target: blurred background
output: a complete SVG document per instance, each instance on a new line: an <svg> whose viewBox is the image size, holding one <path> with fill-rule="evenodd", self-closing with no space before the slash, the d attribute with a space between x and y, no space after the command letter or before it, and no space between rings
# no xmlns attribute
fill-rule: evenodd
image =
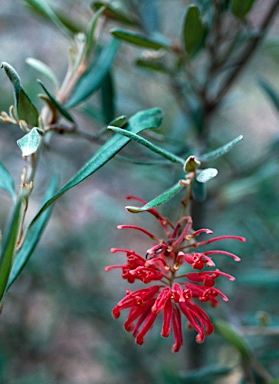
<svg viewBox="0 0 279 384"><path fill-rule="evenodd" d="M175 183L181 172L176 166L162 163L161 159L132 142L98 172L57 201L49 224L31 260L6 297L0 320L0 384L77 384L164 383L169 384L190 383L245 383L238 352L217 333L207 338L203 345L193 348L194 333L185 329L183 349L177 354L170 353L173 340L160 338L160 322L148 333L144 346L135 345L133 337L123 330L124 315L114 321L110 310L124 295L128 283L121 281L119 269L106 274L103 267L124 261L124 256L109 253L112 246L134 249L143 254L151 246L143 235L116 230L117 224L143 225L154 233L160 229L149 214L132 215L125 211L125 195L135 195L149 201ZM261 366L274 377L279 377L279 312L278 303L279 285L278 234L279 230L278 193L278 152L279 148L278 111L258 81L265 78L279 93L279 13L268 34L243 72L231 88L222 104L210 118L210 131L206 151L212 150L242 134L244 138L229 154L209 164L219 169L219 177L209 182L206 203L202 203L202 226L211 228L216 235L241 235L247 238L246 244L226 243L224 248L242 257L240 265L227 258L220 259L218 266L237 277L236 283L222 282L222 289L231 300L209 312L213 319L221 318L233 324L253 351ZM122 44L112 71L114 87L114 116L125 115L130 116L140 110L155 107L163 109L164 119L158 133L149 133L150 140L180 155L190 154L191 149L200 146L191 122L178 105L170 79L162 73L135 66L135 60L147 53L139 48ZM43 103L35 96L42 91L36 81L40 75L24 61L30 56L48 64L62 82L67 68L69 41L56 27L28 9L24 1L1 0L0 21L0 60L10 63L19 73L24 87L36 105L41 107ZM35 182L35 190L29 214L30 218L35 214L52 173L58 172L62 186L94 153L100 145L80 137L55 135L42 155ZM181 0L127 1L142 20L145 30L155 28L173 42L180 43L183 18L188 1ZM0 123L0 160L9 170L18 186L24 162L15 141L23 135L19 128ZM107 123L100 91L73 112L81 130L94 134ZM91 1L57 0L48 2L83 30L93 16ZM14 101L11 84L1 69L0 76L0 110L7 110ZM0 228L4 228L11 204L7 195L0 190ZM175 221L178 216L179 195L159 210ZM257 24L266 8L266 2L256 0L249 19ZM110 19L100 39L104 45L110 38L109 30L116 24ZM197 69L203 71L204 63L197 59ZM256 375L255 383L267 383ZM212 372L204 378L209 366Z"/></svg>

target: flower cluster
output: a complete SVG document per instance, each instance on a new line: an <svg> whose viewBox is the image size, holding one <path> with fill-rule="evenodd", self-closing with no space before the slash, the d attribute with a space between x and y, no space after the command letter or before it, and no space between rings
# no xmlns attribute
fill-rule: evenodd
<svg viewBox="0 0 279 384"><path fill-rule="evenodd" d="M137 344L143 344L145 336L161 312L163 313L163 321L161 333L162 337L168 337L172 328L175 342L172 348L174 352L178 352L183 343L181 314L185 316L188 321L188 327L195 329L197 333L196 340L199 344L204 341L205 335L211 334L214 329L213 325L207 313L200 307L200 303L209 302L214 308L217 304L220 296L225 302L229 299L215 286L215 282L221 275L233 281L234 277L216 268L211 256L220 254L232 257L237 263L241 259L232 253L222 250L197 251L198 247L225 239L233 239L245 242L245 238L238 236L226 236L214 237L207 240L198 242L196 238L200 233L213 234L209 229L201 229L196 231L192 230L192 221L189 216L181 218L175 226L154 209L148 210L159 222L165 233L166 239L164 240L158 238L143 228L130 225L119 225L118 229L130 228L141 231L157 243L147 250L145 258L134 252L136 251L117 248L111 248L112 253L121 252L126 253L127 260L126 264L105 267L106 272L116 268L122 269L122 278L132 283L137 279L150 286L134 291L127 290L126 295L113 309L112 313L115 318L119 317L122 310L128 309L129 313L124 325L125 330L132 333ZM129 199L133 198L144 204L143 200L130 196Z"/></svg>

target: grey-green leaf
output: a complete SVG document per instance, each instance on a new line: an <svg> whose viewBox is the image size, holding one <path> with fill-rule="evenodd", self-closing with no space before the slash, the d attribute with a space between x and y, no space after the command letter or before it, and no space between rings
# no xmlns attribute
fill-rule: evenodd
<svg viewBox="0 0 279 384"><path fill-rule="evenodd" d="M195 5L190 5L187 10L184 21L183 30L183 36L184 48L187 53L190 57L194 56L202 45L204 38L205 33L204 28L201 17L199 8Z"/></svg>
<svg viewBox="0 0 279 384"><path fill-rule="evenodd" d="M77 173L77 174L70 179L68 183L61 188L57 193L46 201L32 222L32 226L45 210L50 205L67 191L80 183L99 169L117 153L128 143L130 139L121 135L117 134L107 141L95 154ZM156 108L149 109L139 112L132 116L128 121L126 129L134 133L138 133L146 129L158 128L162 120L162 114L160 109Z"/></svg>
<svg viewBox="0 0 279 384"><path fill-rule="evenodd" d="M102 51L93 66L86 71L80 78L73 90L69 99L65 106L67 108L72 108L86 99L99 89L105 77L109 71L118 51L119 46L119 42L114 38Z"/></svg>
<svg viewBox="0 0 279 384"><path fill-rule="evenodd" d="M239 352L243 360L248 361L251 359L252 355L251 356L251 351L245 340L242 335L241 335L226 322L221 320L214 321L214 325L219 334L231 345Z"/></svg>
<svg viewBox="0 0 279 384"><path fill-rule="evenodd" d="M8 171L1 162L0 165L0 189L4 190L5 191L15 200L17 195L15 189L15 187L14 182L12 177Z"/></svg>
<svg viewBox="0 0 279 384"><path fill-rule="evenodd" d="M59 83L54 73L46 64L39 60L30 57L26 59L26 63L33 67L35 69L42 74L52 82L55 87L59 87Z"/></svg>
<svg viewBox="0 0 279 384"><path fill-rule="evenodd" d="M231 10L234 15L239 18L242 19L246 17L253 5L254 1L255 0L232 0L231 3Z"/></svg>
<svg viewBox="0 0 279 384"><path fill-rule="evenodd" d="M43 83L39 80L36 81L42 86L42 87L48 96L51 101L57 109L61 114L62 115L68 120L73 123L74 123L74 120L70 114L64 106L58 102L54 96L47 90Z"/></svg>
<svg viewBox="0 0 279 384"><path fill-rule="evenodd" d="M115 115L115 89L114 85L113 76L111 72L109 71L105 77L102 84L101 89L101 100L102 112L104 119L105 124L107 124L114 119Z"/></svg>
<svg viewBox="0 0 279 384"><path fill-rule="evenodd" d="M22 156L28 156L36 152L40 144L40 135L38 132L37 128L33 127L31 131L22 137L21 139L17 140L17 143L22 152Z"/></svg>
<svg viewBox="0 0 279 384"><path fill-rule="evenodd" d="M15 107L18 118L27 122L28 125L35 126L38 124L38 112L36 108L33 104L21 85L20 77L14 68L10 64L3 62L1 66L5 71L8 77L12 83L14 88Z"/></svg>
<svg viewBox="0 0 279 384"><path fill-rule="evenodd" d="M119 21L122 23L130 25L135 25L137 24L136 20L135 20L125 13L123 11L120 7L116 7L112 4L107 3L109 2L103 1L94 1L92 4L92 8L97 11L101 9L103 7L105 7L105 10L104 15L109 18L115 20Z"/></svg>
<svg viewBox="0 0 279 384"><path fill-rule="evenodd" d="M55 11L51 8L47 2L43 0L25 0L28 6L29 6L37 12L53 22L64 34L70 37L73 37L73 33L57 15Z"/></svg>
<svg viewBox="0 0 279 384"><path fill-rule="evenodd" d="M158 39L152 38L148 36L135 32L122 29L118 28L113 28L110 32L117 38L133 45L148 49L158 50L161 49L168 49L169 47L167 43Z"/></svg>
<svg viewBox="0 0 279 384"><path fill-rule="evenodd" d="M213 178L217 176L218 172L218 170L214 168L209 168L199 171L196 178L198 182L202 183L206 183L207 182Z"/></svg>
<svg viewBox="0 0 279 384"><path fill-rule="evenodd" d="M198 159L203 162L204 161L208 161L213 160L217 158L222 156L231 150L237 143L243 139L243 137L244 136L240 135L238 137L224 145L206 154L199 156Z"/></svg>
<svg viewBox="0 0 279 384"><path fill-rule="evenodd" d="M196 178L194 178L192 188L192 195L195 201L200 202L201 202L205 201L207 193L206 192L206 185L207 184L198 182Z"/></svg>
<svg viewBox="0 0 279 384"><path fill-rule="evenodd" d="M166 73L170 73L174 72L170 68L166 67L164 63L154 60L140 58L136 60L136 65L139 67L148 69L154 71Z"/></svg>
<svg viewBox="0 0 279 384"><path fill-rule="evenodd" d="M43 213L33 226L28 230L26 237L23 244L14 261L9 278L9 279L6 289L7 291L13 283L17 278L22 271L26 264L30 258L37 244L38 243L50 217L53 206L49 206ZM44 197L44 201L48 200L54 193L57 188L57 179L53 178L50 183Z"/></svg>
<svg viewBox="0 0 279 384"><path fill-rule="evenodd" d="M14 207L8 223L6 228L5 228L1 250L0 265L0 303L1 303L3 296L5 292L11 269L17 240L22 212L22 199L20 198L16 203Z"/></svg>
<svg viewBox="0 0 279 384"><path fill-rule="evenodd" d="M173 162L183 164L184 166L185 160L175 155L170 152L159 147L153 144L149 141L134 133L123 129L112 126L108 126L108 129L134 140L148 148L154 152L159 154L169 160Z"/></svg>
<svg viewBox="0 0 279 384"><path fill-rule="evenodd" d="M279 96L277 92L275 90L266 80L260 78L259 83L262 88L266 93L269 97L278 112L279 112Z"/></svg>
<svg viewBox="0 0 279 384"><path fill-rule="evenodd" d="M126 205L125 209L132 213L137 213L149 210L149 209L154 208L166 202L183 189L184 187L178 182L173 186L169 189L167 190L157 197L141 207L127 206Z"/></svg>

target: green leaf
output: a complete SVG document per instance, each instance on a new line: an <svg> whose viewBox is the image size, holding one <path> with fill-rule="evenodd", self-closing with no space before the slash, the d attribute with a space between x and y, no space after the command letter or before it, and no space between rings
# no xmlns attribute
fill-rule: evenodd
<svg viewBox="0 0 279 384"><path fill-rule="evenodd" d="M219 365L211 365L207 366L204 366L199 369L186 372L185 373L183 372L179 374L180 382L182 384L182 383L193 384L199 384L201 383L206 384L210 384L214 383L223 376L226 375L232 371L232 367L223 366Z"/></svg>
<svg viewBox="0 0 279 384"><path fill-rule="evenodd" d="M27 58L26 61L26 63L33 67L35 69L46 77L52 82L55 87L59 87L59 83L53 71L44 63L34 58Z"/></svg>
<svg viewBox="0 0 279 384"><path fill-rule="evenodd" d="M103 81L101 88L101 96L102 112L104 117L104 121L107 125L111 120L114 119L115 113L115 92L114 88L113 77L111 72L108 72Z"/></svg>
<svg viewBox="0 0 279 384"><path fill-rule="evenodd" d="M141 58L136 60L136 65L140 67L159 72L167 73L171 73L173 72L170 68L166 67L163 63L153 60L150 60Z"/></svg>
<svg viewBox="0 0 279 384"><path fill-rule="evenodd" d="M17 254L12 267L9 279L6 290L8 290L20 274L30 258L36 246L40 239L50 217L53 206L49 206L44 212L32 227L27 231L27 235L21 248ZM57 179L53 178L50 183L47 189L46 193L44 197L44 201L48 200L54 193L57 188Z"/></svg>
<svg viewBox="0 0 279 384"><path fill-rule="evenodd" d="M125 209L132 213L137 213L149 210L150 209L158 206L166 202L183 189L184 188L179 182L174 185L174 186L167 190L157 197L141 207L127 206L126 205Z"/></svg>
<svg viewBox="0 0 279 384"><path fill-rule="evenodd" d="M216 320L218 321L214 321L214 324L215 328L220 335L231 345L239 352L241 356L244 361L249 361L252 357L250 349L242 335L241 335L233 328L232 328L230 324L226 322L221 320Z"/></svg>
<svg viewBox="0 0 279 384"><path fill-rule="evenodd" d="M37 128L32 128L32 130L21 138L22 139L17 140L17 143L22 152L22 156L28 156L36 152L40 144L40 135L38 132Z"/></svg>
<svg viewBox="0 0 279 384"><path fill-rule="evenodd" d="M206 197L206 184L204 183L198 182L196 178L194 178L192 186L192 195L195 201L200 202L201 202L205 201Z"/></svg>
<svg viewBox="0 0 279 384"><path fill-rule="evenodd" d="M119 42L114 38L102 51L93 66L86 71L80 78L73 90L69 99L65 106L67 108L71 108L83 101L95 92L101 86L103 81L105 77L109 71L118 51L119 46Z"/></svg>
<svg viewBox="0 0 279 384"><path fill-rule="evenodd" d="M14 182L12 177L8 171L1 162L0 165L0 189L4 190L5 191L15 200L17 195L15 189L15 187Z"/></svg>
<svg viewBox="0 0 279 384"><path fill-rule="evenodd" d="M198 182L202 183L206 183L207 182L213 178L217 176L218 172L218 170L214 168L208 168L206 169L200 171L199 170L196 178Z"/></svg>
<svg viewBox="0 0 279 384"><path fill-rule="evenodd" d="M108 128L109 129L115 132L134 140L148 148L154 152L159 154L164 157L173 162L179 163L184 165L185 161L185 160L153 144L147 140L136 134L127 130L119 128L109 125Z"/></svg>
<svg viewBox="0 0 279 384"><path fill-rule="evenodd" d="M232 0L231 3L231 10L234 15L239 18L245 18L248 13L252 7L254 2L254 0Z"/></svg>
<svg viewBox="0 0 279 384"><path fill-rule="evenodd" d="M261 79L260 78L259 83L262 88L266 93L269 97L275 107L278 113L279 111L279 96L277 92L274 89L268 82L263 79Z"/></svg>
<svg viewBox="0 0 279 384"><path fill-rule="evenodd" d="M167 49L169 48L168 44L165 43L158 39L152 38L148 36L135 32L122 29L118 28L115 28L110 31L113 36L119 39L129 43L133 45L148 49L152 49L156 50L163 49Z"/></svg>
<svg viewBox="0 0 279 384"><path fill-rule="evenodd" d="M109 4L108 2L104 1L94 1L92 4L92 8L97 11L101 9L103 7L105 7L105 10L104 15L109 18L114 20L119 21L122 23L130 25L137 25L137 22L128 15L124 13L122 9L114 6L113 4Z"/></svg>
<svg viewBox="0 0 279 384"><path fill-rule="evenodd" d="M21 84L20 78L18 74L12 66L5 62L3 62L1 66L5 71L8 77L12 83L14 88L14 92L15 104L16 112L19 119L26 121L26 123L32 126L36 126L38 123L38 112L36 108L33 104L28 96L22 87Z"/></svg>
<svg viewBox="0 0 279 384"><path fill-rule="evenodd" d="M47 2L43 0L25 0L28 6L29 6L38 13L50 20L63 32L66 36L73 37L73 33L71 31L63 22L58 16L55 11L51 8Z"/></svg>
<svg viewBox="0 0 279 384"><path fill-rule="evenodd" d="M58 102L55 97L50 94L50 93L46 88L43 83L39 80L36 81L42 86L42 87L51 101L57 109L61 114L62 115L68 120L73 123L74 123L74 119L72 117L63 105Z"/></svg>
<svg viewBox="0 0 279 384"><path fill-rule="evenodd" d="M16 203L14 207L8 223L6 228L5 228L1 250L0 265L0 303L1 303L6 287L9 277L12 266L13 258L20 225L20 222L22 214L22 199L20 198Z"/></svg>
<svg viewBox="0 0 279 384"><path fill-rule="evenodd" d="M183 36L184 48L187 53L190 57L194 56L202 45L204 40L204 33L205 33L201 17L199 8L194 5L190 5L187 10L184 21L183 30Z"/></svg>
<svg viewBox="0 0 279 384"><path fill-rule="evenodd" d="M57 193L46 201L33 220L31 224L32 226L44 211L48 207L68 190L80 183L99 169L107 162L129 142L129 138L117 134L107 141L95 154L77 173L77 174L70 179L68 183L61 188ZM162 114L160 109L156 108L149 109L139 112L132 116L128 121L126 130L136 133L140 132L146 129L158 128L162 120Z"/></svg>
<svg viewBox="0 0 279 384"><path fill-rule="evenodd" d="M95 46L95 32L99 18L105 9L104 5L103 7L102 5L94 15L89 25L89 27L87 33L87 52L86 56L88 57L90 53Z"/></svg>
<svg viewBox="0 0 279 384"><path fill-rule="evenodd" d="M208 161L213 160L217 158L222 156L231 150L237 143L243 139L243 136L241 135L235 138L235 139L224 145L215 150L203 155L202 155L197 158L201 161Z"/></svg>
<svg viewBox="0 0 279 384"><path fill-rule="evenodd" d="M128 121L126 116L124 115L122 115L118 117L111 121L109 125L111 126L118 127L123 127L127 122Z"/></svg>

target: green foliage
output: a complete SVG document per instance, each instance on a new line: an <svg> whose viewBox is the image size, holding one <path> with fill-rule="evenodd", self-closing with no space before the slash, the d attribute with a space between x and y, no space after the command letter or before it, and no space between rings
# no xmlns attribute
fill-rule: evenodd
<svg viewBox="0 0 279 384"><path fill-rule="evenodd" d="M203 170L202 170L198 172L197 179L198 182L201 183L205 183L212 179L213 178L217 176L218 172L218 170L214 168L208 168Z"/></svg>
<svg viewBox="0 0 279 384"><path fill-rule="evenodd" d="M118 28L115 28L111 30L111 34L115 37L128 43L142 48L157 50L162 49L167 49L170 47L164 42L159 40L139 33L122 29Z"/></svg>
<svg viewBox="0 0 279 384"><path fill-rule="evenodd" d="M0 189L4 190L5 191L14 199L16 199L16 193L15 188L14 181L12 177L8 171L1 162L0 165Z"/></svg>
<svg viewBox="0 0 279 384"><path fill-rule="evenodd" d="M69 99L66 104L66 108L72 108L86 99L99 89L109 72L112 64L115 58L118 51L119 45L118 41L116 39L112 39L110 43L104 48L102 50L96 61L80 78L73 90Z"/></svg>
<svg viewBox="0 0 279 384"><path fill-rule="evenodd" d="M187 10L184 21L183 32L183 36L184 48L190 58L194 56L201 47L204 40L204 36L205 32L199 9L196 5L190 5Z"/></svg>
<svg viewBox="0 0 279 384"><path fill-rule="evenodd" d="M36 108L32 103L30 99L22 87L21 82L19 76L15 70L9 63L3 62L1 66L5 71L12 84L14 88L14 93L16 113L18 118L25 121L32 126L36 126L38 123L38 112Z"/></svg>
<svg viewBox="0 0 279 384"><path fill-rule="evenodd" d="M33 127L31 131L22 137L21 139L17 140L17 143L22 152L22 156L29 156L35 153L39 147L40 143L40 135L37 128Z"/></svg>
<svg viewBox="0 0 279 384"><path fill-rule="evenodd" d="M231 0L231 10L233 14L237 17L241 19L246 17L253 5L254 1L255 0Z"/></svg>
<svg viewBox="0 0 279 384"><path fill-rule="evenodd" d="M31 57L26 59L26 63L28 64L42 74L52 82L55 87L58 87L59 84L57 79L55 75L51 69L44 63L37 59Z"/></svg>

